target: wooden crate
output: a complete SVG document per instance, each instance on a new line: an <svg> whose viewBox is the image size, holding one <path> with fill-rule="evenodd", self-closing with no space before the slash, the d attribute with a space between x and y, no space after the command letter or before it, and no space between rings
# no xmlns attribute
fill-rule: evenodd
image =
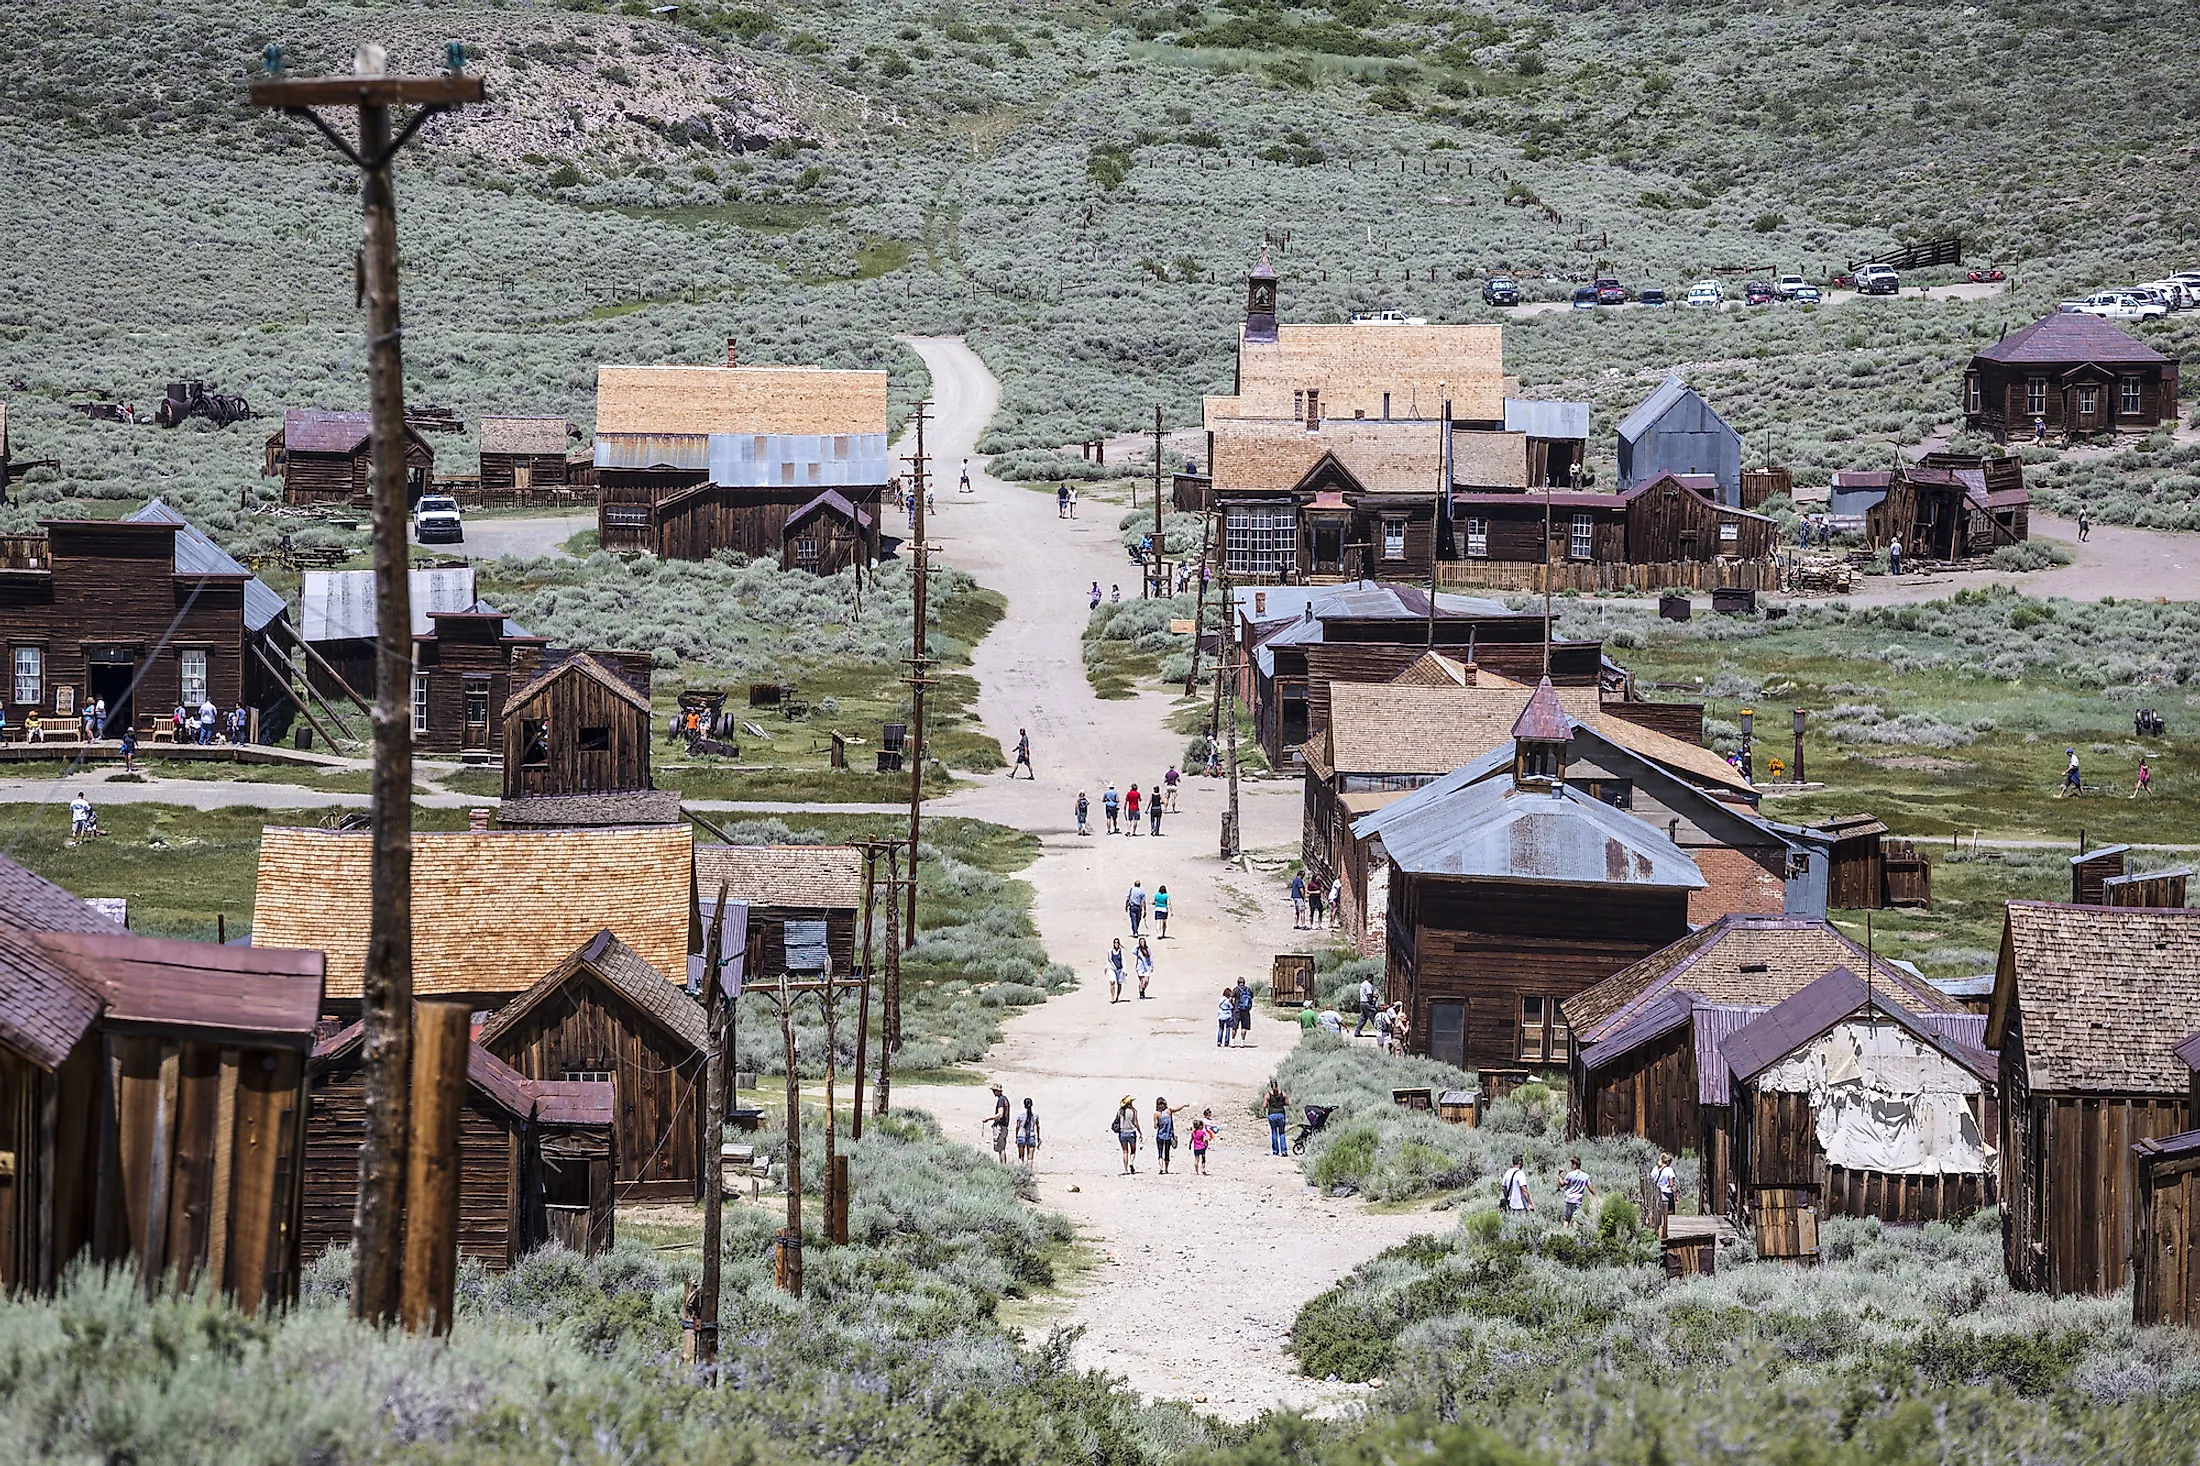
<svg viewBox="0 0 2200 1466"><path fill-rule="evenodd" d="M1392 1088L1393 1105L1403 1108L1425 1111L1433 1109L1433 1089L1427 1086Z"/></svg>
<svg viewBox="0 0 2200 1466"><path fill-rule="evenodd" d="M1471 1128L1478 1126L1479 1096L1476 1090L1445 1090L1437 1098L1437 1113L1441 1119L1453 1123L1463 1124Z"/></svg>
<svg viewBox="0 0 2200 1466"><path fill-rule="evenodd" d="M1659 1229L1664 1270L1668 1279L1715 1274L1718 1236L1718 1218L1709 1216L1674 1216L1666 1219Z"/></svg>
<svg viewBox="0 0 2200 1466"><path fill-rule="evenodd" d="M1814 1262L1818 1259L1817 1194L1814 1188L1786 1187L1757 1188L1753 1210L1756 1252L1759 1258Z"/></svg>
<svg viewBox="0 0 2200 1466"><path fill-rule="evenodd" d="M1271 975L1270 998L1273 1004L1294 1006L1314 998L1314 957L1302 954L1280 954L1273 958Z"/></svg>

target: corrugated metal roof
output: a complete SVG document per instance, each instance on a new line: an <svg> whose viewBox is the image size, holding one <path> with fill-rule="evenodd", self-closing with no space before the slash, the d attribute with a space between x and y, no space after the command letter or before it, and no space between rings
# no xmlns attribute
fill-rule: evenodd
<svg viewBox="0 0 2200 1466"><path fill-rule="evenodd" d="M599 431L594 444L594 462L598 469L708 471L710 467L710 437L702 434L678 434L606 433Z"/></svg>
<svg viewBox="0 0 2200 1466"><path fill-rule="evenodd" d="M1508 432L1519 432L1538 438L1584 440L1589 436L1591 416L1590 404L1583 402L1507 398L1505 402L1504 429Z"/></svg>
<svg viewBox="0 0 2200 1466"><path fill-rule="evenodd" d="M886 433L810 434L713 434L708 437L707 460L712 483L732 487L804 487L879 485L892 477Z"/></svg>
<svg viewBox="0 0 2200 1466"><path fill-rule="evenodd" d="M375 637L378 605L374 571L368 570L305 573L301 599L301 636L310 643ZM432 634L431 612L462 612L475 604L474 568L470 565L410 570L408 580L412 636Z"/></svg>
<svg viewBox="0 0 2200 1466"><path fill-rule="evenodd" d="M1461 770L1354 824L1355 839L1379 832L1389 858L1400 870L1415 874L1527 883L1695 890L1707 883L1693 860L1653 825L1565 786L1522 788L1499 780L1461 787Z"/></svg>
<svg viewBox="0 0 2200 1466"><path fill-rule="evenodd" d="M1631 441L1640 439L1668 410L1688 395L1691 389L1675 375L1670 375L1651 394L1622 420L1616 433L1622 439Z"/></svg>
<svg viewBox="0 0 2200 1466"><path fill-rule="evenodd" d="M219 576L242 575L247 577L244 594L245 624L256 632L287 612L287 602L161 499L155 498L126 518L135 523L170 523L179 526L175 537L174 568L178 574Z"/></svg>
<svg viewBox="0 0 2200 1466"><path fill-rule="evenodd" d="M1723 1106L1730 1102L1730 1069L1719 1050L1726 1038L1744 1028L1767 1010L1763 1008L1716 1005L1699 1005L1693 1009L1692 1020L1700 1105Z"/></svg>

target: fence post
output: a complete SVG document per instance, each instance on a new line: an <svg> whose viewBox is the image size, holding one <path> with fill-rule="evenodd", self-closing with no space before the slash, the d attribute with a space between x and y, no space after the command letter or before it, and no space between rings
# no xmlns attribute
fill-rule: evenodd
<svg viewBox="0 0 2200 1466"><path fill-rule="evenodd" d="M458 1133L464 1101L470 1041L471 1004L422 1001L416 1005L403 1219L404 1232L400 1317L406 1331L442 1335L450 1331L457 1256L460 1188Z"/></svg>

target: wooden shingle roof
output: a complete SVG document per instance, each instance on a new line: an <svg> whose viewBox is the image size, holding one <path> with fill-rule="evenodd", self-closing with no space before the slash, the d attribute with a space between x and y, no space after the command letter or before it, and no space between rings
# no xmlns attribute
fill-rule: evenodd
<svg viewBox="0 0 2200 1466"><path fill-rule="evenodd" d="M753 907L812 908L859 911L865 902L862 852L854 846L828 845L737 846L720 844L694 845L696 882L702 901L715 901L721 881L726 882L728 900L745 900Z"/></svg>
<svg viewBox="0 0 2200 1466"><path fill-rule="evenodd" d="M589 972L634 1003L668 1034L699 1054L705 1051L707 1036L703 1008L684 991L607 929L603 929L490 1018L480 1031L480 1042L491 1045L578 973ZM684 962L677 970L686 975Z"/></svg>
<svg viewBox="0 0 2200 1466"><path fill-rule="evenodd" d="M1384 683L1331 683L1327 766L1343 774L1444 774L1510 741L1512 727L1533 695L1529 688L1515 683L1488 686L1486 677L1473 686ZM1554 692L1560 707L1591 724L1596 722L1599 692L1594 687L1566 688Z"/></svg>
<svg viewBox="0 0 2200 1466"><path fill-rule="evenodd" d="M817 367L628 366L608 365L598 369L596 430L600 439L605 434L690 435L731 434L884 434L887 426L887 374L881 370L830 370Z"/></svg>
<svg viewBox="0 0 2200 1466"><path fill-rule="evenodd" d="M2112 365L2151 365L2165 363L2168 358L2111 322L2089 313L2057 311L2004 336L1978 353L1980 359L2011 365L2046 365L2092 363Z"/></svg>
<svg viewBox="0 0 2200 1466"><path fill-rule="evenodd" d="M1388 681L1392 686L1465 687L1477 684L1479 674L1464 663L1436 652L1427 651Z"/></svg>
<svg viewBox="0 0 2200 1466"><path fill-rule="evenodd" d="M0 1043L49 1070L61 1064L99 1015L104 997L99 984L64 953L52 949L40 940L44 933L120 933L122 928L78 898L4 857L0 857Z"/></svg>
<svg viewBox="0 0 2200 1466"><path fill-rule="evenodd" d="M684 825L641 828L416 832L413 837L413 922L416 994L521 992L605 927L661 972L685 969L693 838ZM359 997L368 937L371 834L273 826L263 832L258 870L254 943L320 949L328 954L327 996L333 1000Z"/></svg>
<svg viewBox="0 0 2200 1466"><path fill-rule="evenodd" d="M491 454L541 455L563 456L569 434L569 422L561 417L517 416L501 416L481 418L479 452Z"/></svg>
<svg viewBox="0 0 2200 1466"><path fill-rule="evenodd" d="M2035 1092L2184 1095L2191 1076L2176 1052L2181 1041L2200 1027L2200 909L2112 908L2012 900L2006 904L2004 932L1987 1035L1988 1046L2003 1046L2012 1012L2021 1015L2023 1051Z"/></svg>

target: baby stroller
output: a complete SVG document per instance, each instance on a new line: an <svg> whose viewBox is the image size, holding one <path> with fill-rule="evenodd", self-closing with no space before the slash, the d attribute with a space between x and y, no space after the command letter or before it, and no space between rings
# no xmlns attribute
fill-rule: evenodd
<svg viewBox="0 0 2200 1466"><path fill-rule="evenodd" d="M1308 1138L1322 1130L1335 1110L1336 1106L1309 1105L1304 1106L1304 1119L1298 1128L1292 1143L1292 1154L1303 1154Z"/></svg>

